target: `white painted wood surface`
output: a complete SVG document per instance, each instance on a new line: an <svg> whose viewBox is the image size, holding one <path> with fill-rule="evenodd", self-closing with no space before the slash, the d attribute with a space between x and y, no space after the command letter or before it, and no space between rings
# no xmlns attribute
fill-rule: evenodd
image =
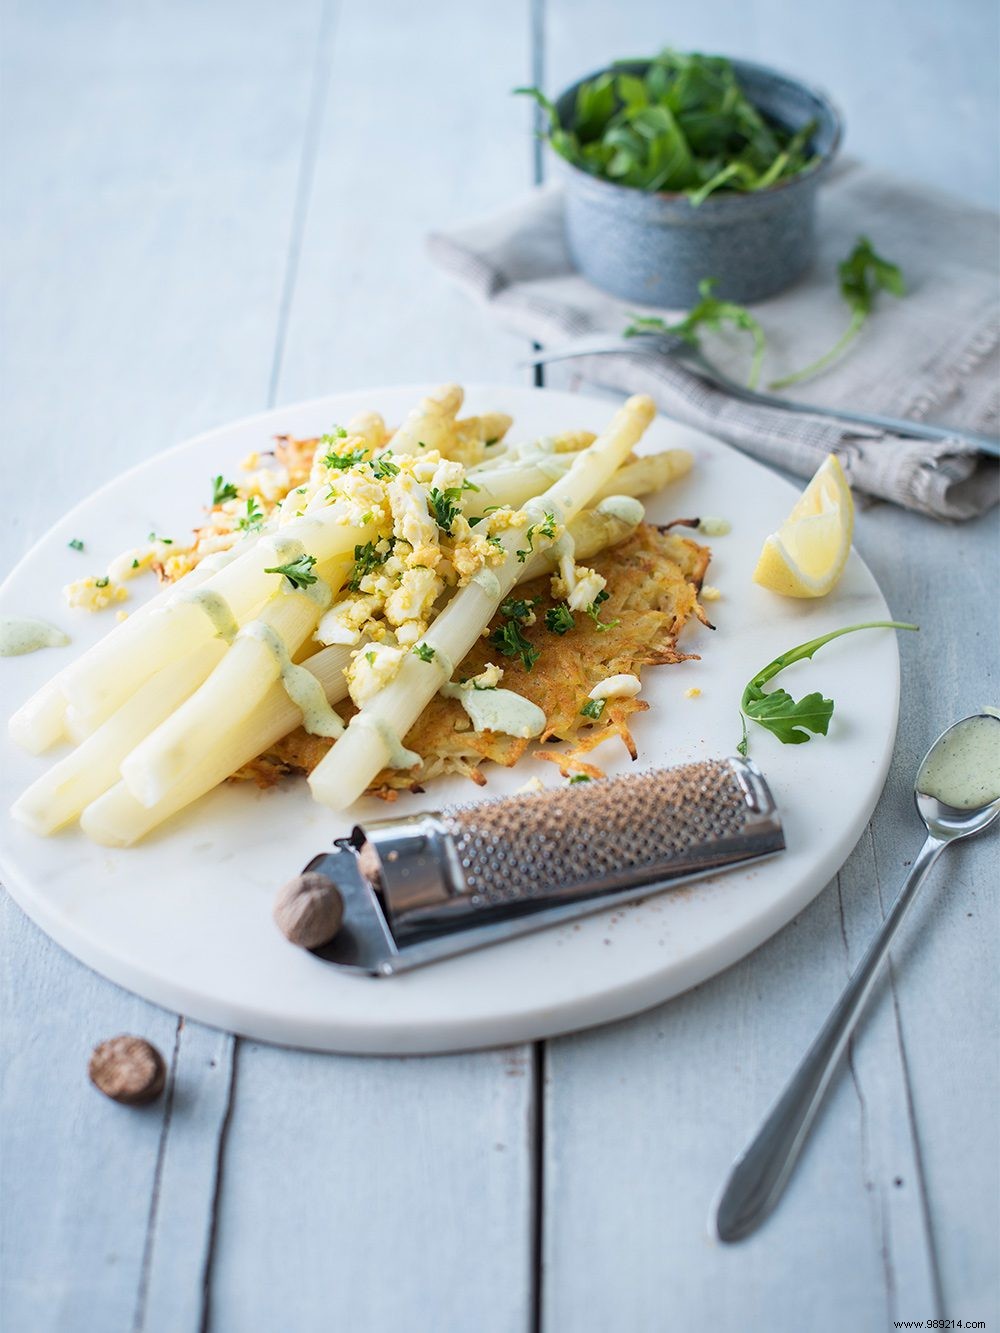
<svg viewBox="0 0 1000 1333"><path fill-rule="evenodd" d="M895 1318L997 1319L997 839L950 853L911 922L780 1212L745 1246L724 1250L707 1240L704 1219L728 1163L789 1071L857 958L919 842L908 786L923 747L944 724L996 696L996 523L949 528L881 507L859 515L857 542L896 611L922 623L920 640L903 640L904 700L896 764L870 830L835 882L800 919L740 966L649 1016L540 1047L419 1061L341 1059L266 1048L186 1023L114 988L59 952L4 898L0 1325L5 1331L358 1329L618 1331L674 1328L882 1330ZM7 5L3 30L3 494L19 496L0 532L5 566L74 500L130 462L198 430L271 404L366 383L442 378L515 380L519 343L491 327L423 261L422 233L527 187L535 169L527 109L506 90L543 74L550 88L615 53L672 43L737 52L806 70L837 92L850 117L854 150L989 201L997 185L986 129L996 99L994 8L977 0L945 13L935 4L852 3L828 14L756 0L669 12L645 0L614 8L560 0L510 5L292 0L283 3ZM86 1057L96 1040L125 1029L144 1033L172 1058L167 1096L140 1112L105 1103L85 1082ZM923 94L930 66L962 91L943 126ZM899 43L863 54L860 23L898 31Z"/></svg>

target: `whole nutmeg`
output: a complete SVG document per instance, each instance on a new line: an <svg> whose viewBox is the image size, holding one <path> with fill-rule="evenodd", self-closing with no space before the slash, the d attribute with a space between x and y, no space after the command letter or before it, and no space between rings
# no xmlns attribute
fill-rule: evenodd
<svg viewBox="0 0 1000 1333"><path fill-rule="evenodd" d="M160 1095L165 1085L166 1067L160 1052L149 1042L136 1036L124 1034L100 1043L91 1054L88 1071L91 1082L103 1093L114 1101L128 1105L137 1105L151 1101Z"/></svg>
<svg viewBox="0 0 1000 1333"><path fill-rule="evenodd" d="M308 949L328 943L336 934L343 920L344 907L342 897L334 881L324 874L313 871L307 871L292 879L278 892L273 911L274 920L283 933L292 943Z"/></svg>

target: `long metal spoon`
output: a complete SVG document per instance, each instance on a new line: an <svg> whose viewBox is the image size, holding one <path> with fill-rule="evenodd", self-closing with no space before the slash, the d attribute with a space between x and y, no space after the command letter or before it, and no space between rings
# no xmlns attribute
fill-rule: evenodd
<svg viewBox="0 0 1000 1333"><path fill-rule="evenodd" d="M841 407L836 408L800 402L751 389L732 380L707 359L697 346L675 335L652 333L641 333L628 338L605 334L582 337L563 347L541 350L519 362L520 366L535 366L588 356L644 353L676 360L702 379L724 390L729 396L761 406L866 425L908 438L965 442L992 456L1000 456L1000 439L958 427L941 426L911 419L902 419Z"/></svg>
<svg viewBox="0 0 1000 1333"><path fill-rule="evenodd" d="M710 1231L725 1243L740 1240L752 1232L774 1207L783 1192L839 1060L854 1029L899 926L925 877L941 852L954 841L979 833L993 823L1000 812L1000 717L984 712L961 720L939 736L923 760L915 782L915 802L929 834L882 925L816 1039L746 1150L735 1162L710 1221Z"/></svg>

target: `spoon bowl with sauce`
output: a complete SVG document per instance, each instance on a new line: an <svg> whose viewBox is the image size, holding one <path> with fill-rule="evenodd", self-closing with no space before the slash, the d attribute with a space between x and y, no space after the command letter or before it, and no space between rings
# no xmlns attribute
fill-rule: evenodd
<svg viewBox="0 0 1000 1333"><path fill-rule="evenodd" d="M985 709L954 724L938 737L921 763L914 785L916 807L927 829L927 837L880 928L817 1037L745 1152L737 1159L716 1206L710 1226L713 1235L725 1242L737 1241L751 1233L776 1205L787 1183L840 1058L855 1027L902 920L936 858L952 843L980 832L995 823L1000 812L1000 714Z"/></svg>

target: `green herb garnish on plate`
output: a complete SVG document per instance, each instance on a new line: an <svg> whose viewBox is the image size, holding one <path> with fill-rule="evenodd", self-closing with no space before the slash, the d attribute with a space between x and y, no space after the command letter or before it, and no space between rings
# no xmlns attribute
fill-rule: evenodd
<svg viewBox="0 0 1000 1333"><path fill-rule="evenodd" d="M318 577L311 572L316 562L316 558L308 554L302 554L292 561L278 566L266 568L263 573L274 573L282 575L296 592L314 584L318 581Z"/></svg>
<svg viewBox="0 0 1000 1333"><path fill-rule="evenodd" d="M766 694L762 687L781 671L794 662L811 658L822 647L833 640L856 631L872 628L885 628L917 630L917 625L891 622L866 622L841 628L790 649L778 657L753 676L745 688L741 701L742 738L737 746L739 753L746 757L748 749L747 719L774 733L783 744L801 744L809 741L813 734L826 735L834 709L834 701L815 691L796 700L782 687Z"/></svg>

